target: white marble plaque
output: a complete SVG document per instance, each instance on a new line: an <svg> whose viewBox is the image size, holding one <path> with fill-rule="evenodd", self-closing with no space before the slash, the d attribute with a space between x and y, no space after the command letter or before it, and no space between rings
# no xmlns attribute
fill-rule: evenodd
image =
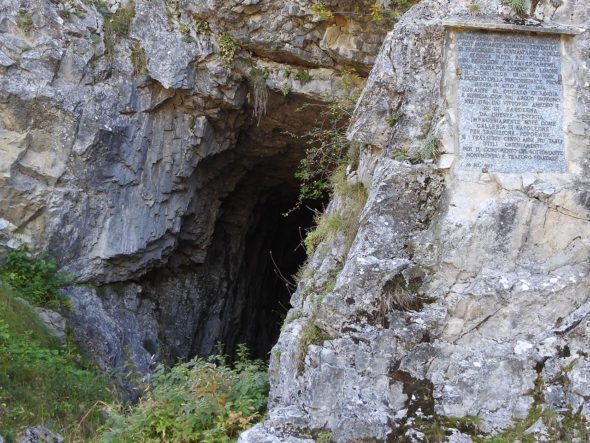
<svg viewBox="0 0 590 443"><path fill-rule="evenodd" d="M559 36L532 36L521 34L470 31L458 33L458 59L457 76L459 83L459 118L460 170L487 170L491 172L565 172L565 155L562 122L561 45Z"/></svg>

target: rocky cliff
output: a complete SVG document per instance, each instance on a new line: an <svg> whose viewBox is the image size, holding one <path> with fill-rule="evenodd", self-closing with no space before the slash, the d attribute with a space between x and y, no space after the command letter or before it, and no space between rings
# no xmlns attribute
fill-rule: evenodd
<svg viewBox="0 0 590 443"><path fill-rule="evenodd" d="M298 111L304 105L322 105L341 92L339 72L353 68L361 75L368 75L388 26L371 22L368 2L331 2L336 10L348 11L323 21L307 1L108 2L8 1L0 5L1 182L0 241L4 248L22 244L52 253L84 285L69 290L75 309L69 319L79 338L105 366L120 366L130 361L144 371L152 354L171 361L180 356L209 353L219 338L231 348L239 341L246 341L262 357L275 342L290 294L274 276L273 261L289 276L304 258L297 231L312 224L311 212L298 212L285 223L277 223L297 200L298 184L292 176L307 146L299 137L316 125L317 112Z"/></svg>
<svg viewBox="0 0 590 443"><path fill-rule="evenodd" d="M588 361L590 196L589 169L590 38L586 29L590 11L585 1L540 0L527 5L529 14L544 26L571 26L578 33L561 37L566 173L501 173L460 171L457 158L456 32L442 24L449 18L522 23L511 8L493 0L478 1L476 7L456 0L423 0L400 16L392 31L390 20L373 21L369 2L326 0L330 16L321 16L308 1L241 0L104 2L7 0L0 7L0 242L5 249L23 244L53 253L83 286L69 288L75 310L68 316L75 335L105 367L119 367L129 362L146 371L152 357L167 360L210 352L218 339L230 346L246 340L258 356L266 353L279 334L280 304L292 306L271 356L269 414L264 422L242 436L243 441L297 441L328 436L337 442L432 438L423 422L438 423L446 437L467 442L469 435L498 432L542 409L560 414L589 416ZM322 105L340 93L338 73L351 67L368 79L351 124L348 137L362 145L358 165L347 169L347 185L363 184L369 193L354 233L335 232L317 246L292 297L274 277L273 262L288 275L302 262L299 231L312 225L311 215L303 210L283 223L281 214L294 205L298 190L293 174L306 145L289 134L303 134L317 123L318 112L298 111L303 104ZM347 215L354 196L336 192L326 216ZM541 421L533 432L548 434Z"/></svg>

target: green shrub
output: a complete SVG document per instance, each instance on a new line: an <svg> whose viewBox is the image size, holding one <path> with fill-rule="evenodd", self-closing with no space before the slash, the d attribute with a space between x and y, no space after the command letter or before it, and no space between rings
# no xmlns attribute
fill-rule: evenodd
<svg viewBox="0 0 590 443"><path fill-rule="evenodd" d="M312 78L310 74L307 72L303 70L298 70L298 72L294 74L293 79L299 81L304 84L309 82Z"/></svg>
<svg viewBox="0 0 590 443"><path fill-rule="evenodd" d="M296 209L306 200L315 200L325 197L330 189L330 175L340 166L356 160L347 154L356 146L350 144L345 133L357 100L360 95L364 80L352 69L340 72L339 94L334 96L331 102L321 110L318 125L304 135L308 147L294 176L300 180L300 194Z"/></svg>
<svg viewBox="0 0 590 443"><path fill-rule="evenodd" d="M69 302L67 298L60 294L59 289L71 282L72 276L65 272L59 272L57 263L47 253L35 258L25 246L17 250L10 251L2 257L0 268L0 278L20 293L24 299L37 306L53 309L62 307L69 308Z"/></svg>
<svg viewBox="0 0 590 443"><path fill-rule="evenodd" d="M510 6L513 10L519 14L523 14L526 12L526 8L527 0L502 0L502 4Z"/></svg>
<svg viewBox="0 0 590 443"><path fill-rule="evenodd" d="M145 51L139 42L137 42L131 46L131 50L130 57L133 68L135 74L143 74L147 73L147 65L146 60Z"/></svg>
<svg viewBox="0 0 590 443"><path fill-rule="evenodd" d="M34 311L25 303L15 298L23 293L14 292L0 282L0 430L7 441L13 441L15 436L23 429L35 425L42 425L65 436L70 441L86 441L95 434L96 430L104 421L100 410L91 407L99 402L111 403L116 395L110 380L101 374L98 369L83 359L74 346L69 345L64 348L56 339L51 336Z"/></svg>
<svg viewBox="0 0 590 443"><path fill-rule="evenodd" d="M204 441L209 442L223 442L234 441L240 433L261 419L261 414L265 411L269 386L266 367L260 360L248 360L246 346L240 345L238 351L239 359L232 369L226 362L226 356L214 356L206 360L196 358L186 363L178 364L169 369L161 365L157 367L151 379L151 387L140 400L138 404L127 409L120 409L112 415L102 436L103 441L116 442Z"/></svg>
<svg viewBox="0 0 590 443"><path fill-rule="evenodd" d="M228 64L232 62L234 58L236 49L235 43L231 37L227 34L221 34L218 39L218 46L220 54L223 60Z"/></svg>

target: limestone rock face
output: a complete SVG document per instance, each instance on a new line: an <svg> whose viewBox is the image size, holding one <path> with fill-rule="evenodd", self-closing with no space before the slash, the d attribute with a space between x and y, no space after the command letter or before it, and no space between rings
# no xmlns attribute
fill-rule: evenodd
<svg viewBox="0 0 590 443"><path fill-rule="evenodd" d="M33 250L50 252L83 286L67 289L75 309L69 315L79 342L92 351L100 364L117 367L129 360L144 371L154 355L165 360L210 353L218 339L235 344L239 336L256 335L247 325L248 316L260 317L252 323L263 323L266 311L254 307L244 294L251 285L268 286L269 277L255 278L257 266L267 267L266 238L252 234L258 228L271 232L287 201L296 200L297 184L292 175L307 146L298 137L315 125L318 114L298 111L303 105L321 106L341 91L339 72L351 68L366 77L387 31L387 24L373 22L367 12L372 2L327 2L336 14L331 19L320 19L308 1L230 1L168 2L156 0L89 2L85 1L7 0L0 5L0 252L26 244ZM266 117L253 119L254 104L265 96ZM245 256L245 244L265 255L259 260ZM268 350L276 336L259 334ZM285 251L283 261L291 260Z"/></svg>
<svg viewBox="0 0 590 443"><path fill-rule="evenodd" d="M259 441L261 435L277 438L317 438L328 430L333 441L420 441L429 437L416 420L438 420L450 441L471 441L463 425L478 416L475 433L494 433L510 427L513 419L525 419L534 407L579 413L588 418L590 403L583 382L588 376L588 314L590 307L590 215L588 206L589 98L587 9L574 2L539 2L529 13L546 24L571 26L581 31L575 37L563 37L563 103L567 172L563 174L463 172L458 161L457 84L453 59L456 48L453 29L445 29L441 23L451 17L498 21L498 14L511 14L510 9L493 2L478 2L480 9L471 12L465 2L424 0L410 9L386 38L361 96L349 132L350 138L368 144L358 170L349 180L361 179L370 190L355 239L349 250L341 239L319 245L291 301L293 306L278 342L271 353L269 413L265 422L241 437L243 442ZM438 141L439 159L429 159L424 152L424 139L433 136ZM526 431L540 437L547 436L543 423ZM425 161L419 165L404 161L413 152ZM328 210L337 211L338 196ZM387 116L395 116L395 124L390 126Z"/></svg>
<svg viewBox="0 0 590 443"><path fill-rule="evenodd" d="M589 361L590 134L589 11L583 0L529 2L527 14L543 23L578 28L580 34L562 38L563 121L567 168L564 174L468 172L459 168L455 30L442 26L449 17L521 23L510 8L494 0L478 0L476 9L460 0L422 0L401 16L392 31L389 20L375 22L367 12L374 1L325 0L333 16L325 19L312 10L313 3L301 0L213 0L171 3L160 0L87 4L83 1L5 0L0 6L0 250L23 245L52 253L83 284L67 289L75 309L67 316L77 338L106 369L131 364L144 373L154 361L211 353L219 338L231 346L243 338L270 346L277 331L261 332L273 308L251 294L278 294L266 252L280 244L281 259L293 262L299 241L290 230L276 231L286 201L296 200L297 185L292 175L306 146L298 137L318 123L317 107L340 93L338 72L353 68L368 80L351 121L349 139L362 144L358 167L348 170L349 183L362 182L369 192L352 245L342 232L317 246L290 301L292 307L270 358L271 391L267 420L242 435L241 442L309 441L328 436L335 442L417 440L429 438L420 422L441 422L450 441L469 441L467 427L480 434L502 431L537 407L590 416ZM336 195L326 209L330 215L343 210L344 197ZM251 116L260 97L265 96L266 115L259 119ZM441 157L429 156L424 140L434 140ZM526 430L532 434L547 432L541 423Z"/></svg>

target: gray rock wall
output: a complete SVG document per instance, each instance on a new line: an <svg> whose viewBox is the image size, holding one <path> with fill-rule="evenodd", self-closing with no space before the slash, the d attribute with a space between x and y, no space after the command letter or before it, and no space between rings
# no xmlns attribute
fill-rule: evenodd
<svg viewBox="0 0 590 443"><path fill-rule="evenodd" d="M7 0L0 7L0 252L25 244L37 251L48 251L85 286L68 289L76 310L69 314L79 340L106 368L131 362L145 371L152 355L165 359L211 352L215 341L222 338L234 344L240 334L252 335L241 309L251 305L245 294L264 260L245 255L244 247L258 210L275 194L285 201L296 199L293 172L307 145L285 133L304 134L318 119L314 113L296 111L305 103L322 104L340 92L338 72L352 68L367 75L388 27L372 22L367 13L341 14L333 20L320 20L309 2L244 1L170 2L159 1L55 2L47 0ZM253 78L264 73L262 84L268 96L266 117L257 122L252 116L256 93ZM232 61L220 56L219 37L225 34L236 44ZM367 11L371 2L331 2L334 10L352 12L356 5ZM309 74L309 82L294 78L299 71Z"/></svg>
<svg viewBox="0 0 590 443"><path fill-rule="evenodd" d="M488 21L514 17L512 9L494 0L481 0L476 10L457 0L423 0L411 8L387 35L388 21L374 23L366 12L373 2L325 1L335 17L321 21L307 1L234 1L106 3L111 12L134 11L129 29L113 30L93 3L7 0L0 7L0 246L3 250L24 244L53 253L85 285L69 289L75 309L68 317L79 339L105 368L133 363L141 372L148 369L154 355L161 360L211 351L216 339L235 340L243 312L253 313L245 294L261 270L244 251L245 243L262 250L262 243L249 240L249 228L261 222L255 213L273 192L292 199L292 172L305 147L284 134L312 128L317 114L295 112L304 102L323 103L338 91L337 72L352 67L363 75L371 72L351 123L349 138L363 144L357 171L349 171L349 182L362 181L370 192L352 246L343 234L319 245L291 299L292 307L270 361L271 390L267 420L242 436L243 441L308 441L328 432L336 442L427 438L419 421L444 423L448 438L467 440L457 424L479 416L478 433L493 433L509 427L512 419L528 417L532 405L588 415L589 220L588 147L590 116L588 9L585 1L544 0L527 4L529 15L546 23L581 28L578 36L563 38L563 81L567 170L566 174L462 172L458 166L456 85L453 75L454 33L441 25L449 16ZM265 72L268 91L267 116L258 123L252 118L254 69ZM229 34L238 49L231 63L220 56L218 36ZM427 159L423 140L436 136L441 157ZM337 195L327 208L330 215L343 210L345 199ZM285 75L285 71L310 73L309 83ZM422 158L416 165L407 157Z"/></svg>
<svg viewBox="0 0 590 443"><path fill-rule="evenodd" d="M470 441L466 423L477 422L471 434L490 435L510 427L515 419L526 419L535 407L588 416L590 405L582 381L588 379L588 357L583 345L588 341L587 317L590 304L588 190L588 115L587 7L578 2L538 2L528 12L546 25L568 25L580 31L575 37L563 36L564 122L567 168L565 174L464 172L458 166L458 150L454 31L443 27L442 22L451 17L490 23L515 15L510 9L495 2L479 2L475 12L464 2L423 0L406 13L384 42L357 107L349 132L350 138L370 145L357 173L349 176L350 182L360 178L371 189L354 242L348 250L340 239L320 244L292 300L293 308L270 358L271 391L267 421L242 435L242 441L302 441L330 433L332 441L427 441L430 423L439 422L449 441ZM436 136L441 157L430 159L424 152L424 140ZM424 163L412 164L407 158L421 157ZM387 119L388 115L398 118L392 128ZM338 196L329 209L338 212ZM543 438L538 429L530 431L535 438ZM336 276L334 285L325 283Z"/></svg>

